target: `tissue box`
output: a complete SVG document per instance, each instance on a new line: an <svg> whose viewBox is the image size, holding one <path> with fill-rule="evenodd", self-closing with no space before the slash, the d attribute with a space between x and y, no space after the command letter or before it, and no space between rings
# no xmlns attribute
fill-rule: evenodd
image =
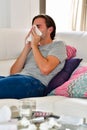
<svg viewBox="0 0 87 130"><path fill-rule="evenodd" d="M17 127L17 120L12 120L8 122L4 122L0 123L0 130L18 130Z"/></svg>

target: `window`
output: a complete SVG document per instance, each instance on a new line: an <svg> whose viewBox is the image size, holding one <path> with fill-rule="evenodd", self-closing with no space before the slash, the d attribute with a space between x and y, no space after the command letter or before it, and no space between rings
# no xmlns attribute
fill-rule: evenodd
<svg viewBox="0 0 87 130"><path fill-rule="evenodd" d="M87 14L87 0L66 0L68 1L64 0L46 0L46 14L50 15L55 21L57 29L57 33L59 31L72 31L70 30L79 31L86 31L87 29L87 21L86 23L87 16L86 18Z"/></svg>
<svg viewBox="0 0 87 130"><path fill-rule="evenodd" d="M72 0L66 0L68 1L64 0L46 0L46 14L50 15L55 21L57 27L57 31L66 31L71 30L71 24L72 10L71 12L72 4Z"/></svg>

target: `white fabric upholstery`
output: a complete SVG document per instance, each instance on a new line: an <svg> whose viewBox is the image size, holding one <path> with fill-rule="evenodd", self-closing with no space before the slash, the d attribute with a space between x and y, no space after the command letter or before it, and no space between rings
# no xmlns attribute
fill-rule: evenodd
<svg viewBox="0 0 87 130"><path fill-rule="evenodd" d="M83 58L84 61L87 62L87 52L86 54L87 50L87 32L77 32L74 31L70 32L65 32L57 33L56 39L60 40L64 40L66 44L74 46L77 50L77 57Z"/></svg>
<svg viewBox="0 0 87 130"><path fill-rule="evenodd" d="M17 58L17 57L22 49L24 44L25 32L24 30L9 29L0 29L0 60Z"/></svg>
<svg viewBox="0 0 87 130"><path fill-rule="evenodd" d="M10 67L11 67L15 60L16 59L10 59L12 60L7 59L9 60L0 60L0 74L1 76L5 76L9 75L10 71Z"/></svg>
<svg viewBox="0 0 87 130"><path fill-rule="evenodd" d="M27 31L26 30L16 29L11 29L5 28L7 29L0 29L0 75L5 75L5 76L9 74L9 71L11 66L14 62L16 58L17 58L24 46L24 42Z"/></svg>
<svg viewBox="0 0 87 130"><path fill-rule="evenodd" d="M20 53L23 48L24 43L24 39L26 35L26 30L10 29L0 29L0 75L9 75L9 71L11 66L17 57ZM85 99L81 99L71 98L60 96L48 96L44 97L40 97L34 98L36 100L37 104L37 110L50 111L56 114L61 115L70 115L75 116L86 117L87 119L87 100ZM77 48L77 57L83 58L86 63L87 59L87 32L58 32L56 38L59 40L63 40L67 43L65 44L71 45ZM15 99L0 99L0 107L4 105L12 106L14 105L18 106L19 102L19 100Z"/></svg>

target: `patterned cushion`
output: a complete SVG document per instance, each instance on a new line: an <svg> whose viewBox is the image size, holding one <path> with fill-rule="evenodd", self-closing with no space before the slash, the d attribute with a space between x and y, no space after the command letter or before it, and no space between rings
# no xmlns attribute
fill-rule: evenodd
<svg viewBox="0 0 87 130"><path fill-rule="evenodd" d="M74 97L81 98L79 97L83 98L81 97L87 97L87 66L81 66L77 68L71 76L69 80L67 81L62 85L58 87L49 94L53 95L51 94L65 96L70 97Z"/></svg>
<svg viewBox="0 0 87 130"><path fill-rule="evenodd" d="M46 89L45 94L46 95L52 91L52 90L61 85L70 78L71 75L74 70L75 70L82 60L83 59L75 58L74 59L70 59L66 60L65 66L64 67L61 71L57 73L57 75L52 78L48 85Z"/></svg>
<svg viewBox="0 0 87 130"><path fill-rule="evenodd" d="M68 87L69 96L72 97L81 98L86 97L87 99L87 72L81 75L75 80L72 81L72 82Z"/></svg>

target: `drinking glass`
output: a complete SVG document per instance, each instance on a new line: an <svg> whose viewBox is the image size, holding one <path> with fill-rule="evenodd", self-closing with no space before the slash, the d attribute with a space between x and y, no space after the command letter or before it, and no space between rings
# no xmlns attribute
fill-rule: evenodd
<svg viewBox="0 0 87 130"><path fill-rule="evenodd" d="M31 119L32 115L32 109L30 103L30 101L28 100L22 100L24 101L21 100L19 104L19 115L21 118L26 117L27 119Z"/></svg>
<svg viewBox="0 0 87 130"><path fill-rule="evenodd" d="M29 103L33 113L34 112L36 111L36 101L33 99L29 99Z"/></svg>

